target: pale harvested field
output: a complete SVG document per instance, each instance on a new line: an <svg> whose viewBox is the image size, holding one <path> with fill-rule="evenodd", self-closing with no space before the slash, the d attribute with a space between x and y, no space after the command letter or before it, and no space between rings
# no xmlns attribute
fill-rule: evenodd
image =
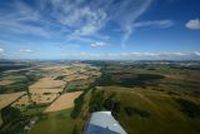
<svg viewBox="0 0 200 134"><path fill-rule="evenodd" d="M56 99L59 95L59 92L62 92L65 86L66 82L65 82L61 80L54 80L54 79L50 77L46 77L41 79L40 80L33 84L34 85L29 86L29 91L31 94L31 100L36 103L39 104L50 103Z"/></svg>
<svg viewBox="0 0 200 134"><path fill-rule="evenodd" d="M26 94L26 92L16 92L18 93L4 94L0 95L0 109L1 109L7 106L15 101L20 97Z"/></svg>
<svg viewBox="0 0 200 134"><path fill-rule="evenodd" d="M28 90L30 91L30 93L34 94L38 94L51 93L58 93L63 91L63 88L58 88L44 89L32 88Z"/></svg>
<svg viewBox="0 0 200 134"><path fill-rule="evenodd" d="M89 78L89 76L81 74L75 79L78 80L85 80Z"/></svg>
<svg viewBox="0 0 200 134"><path fill-rule="evenodd" d="M79 91L77 92L67 93L62 95L53 103L45 110L45 113L49 112L53 112L62 110L73 107L74 105L74 101L82 92L83 91Z"/></svg>
<svg viewBox="0 0 200 134"><path fill-rule="evenodd" d="M14 83L16 81L10 80L0 80L0 85L8 85Z"/></svg>
<svg viewBox="0 0 200 134"><path fill-rule="evenodd" d="M14 107L21 106L23 106L21 105L26 106L30 104L30 102L28 96L29 95L25 95L23 96L11 105Z"/></svg>
<svg viewBox="0 0 200 134"><path fill-rule="evenodd" d="M36 94L38 95L31 95L31 100L37 104L43 104L50 103L56 99L59 95L60 94L50 94L46 95L40 94Z"/></svg>
<svg viewBox="0 0 200 134"><path fill-rule="evenodd" d="M89 77L89 75L85 74L75 74L67 76L64 78L64 81L69 82L76 80L87 80Z"/></svg>
<svg viewBox="0 0 200 134"><path fill-rule="evenodd" d="M64 81L69 82L76 80L78 76L75 74L68 76L64 78Z"/></svg>
<svg viewBox="0 0 200 134"><path fill-rule="evenodd" d="M63 70L63 73L66 75L72 75L76 73L75 71L67 69Z"/></svg>
<svg viewBox="0 0 200 134"><path fill-rule="evenodd" d="M46 89L59 88L63 88L65 86L65 82L60 80L55 80L49 77L44 77L46 78L43 78L38 81L34 84L29 87L29 89L39 89L37 90L42 89Z"/></svg>
<svg viewBox="0 0 200 134"><path fill-rule="evenodd" d="M49 71L50 70L59 70L64 69L70 67L66 65L53 65L51 66L42 67L41 69Z"/></svg>

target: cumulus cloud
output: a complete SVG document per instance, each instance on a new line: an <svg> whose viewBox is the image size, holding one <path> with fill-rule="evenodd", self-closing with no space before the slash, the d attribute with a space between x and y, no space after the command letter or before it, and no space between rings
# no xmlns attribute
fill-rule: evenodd
<svg viewBox="0 0 200 134"><path fill-rule="evenodd" d="M185 26L186 26L186 28L193 30L200 30L200 20L198 19L192 19L188 21Z"/></svg>
<svg viewBox="0 0 200 134"><path fill-rule="evenodd" d="M26 53L31 53L33 51L30 49L20 49L19 52Z"/></svg>
<svg viewBox="0 0 200 134"><path fill-rule="evenodd" d="M104 42L96 42L89 45L93 48L101 48L106 46L108 45Z"/></svg>

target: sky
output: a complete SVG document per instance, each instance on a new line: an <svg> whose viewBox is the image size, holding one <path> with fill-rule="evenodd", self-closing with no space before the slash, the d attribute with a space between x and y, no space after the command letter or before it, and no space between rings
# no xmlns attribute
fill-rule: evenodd
<svg viewBox="0 0 200 134"><path fill-rule="evenodd" d="M0 0L0 59L86 59L131 60L200 60L200 0Z"/></svg>

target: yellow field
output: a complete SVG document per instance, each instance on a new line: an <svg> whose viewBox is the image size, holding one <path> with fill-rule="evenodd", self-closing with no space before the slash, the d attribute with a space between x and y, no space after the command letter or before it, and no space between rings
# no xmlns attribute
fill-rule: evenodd
<svg viewBox="0 0 200 134"><path fill-rule="evenodd" d="M28 96L29 95L25 95L23 96L17 100L17 101L12 104L13 107L22 106L26 106L30 104L30 102Z"/></svg>
<svg viewBox="0 0 200 134"><path fill-rule="evenodd" d="M50 69L50 71L53 70L58 70L63 69L69 67L66 65L47 65L45 66L40 67L42 68L40 69L49 71Z"/></svg>
<svg viewBox="0 0 200 134"><path fill-rule="evenodd" d="M1 94L0 97L0 110L5 107L9 105L15 101L20 97L26 94L26 92L16 92L18 93L5 94Z"/></svg>
<svg viewBox="0 0 200 134"><path fill-rule="evenodd" d="M31 95L31 100L36 103L39 104L51 103L53 101L59 96L59 94L55 94L51 93L53 94L46 94L48 95L41 94Z"/></svg>
<svg viewBox="0 0 200 134"><path fill-rule="evenodd" d="M45 113L50 112L60 111L65 109L70 108L74 106L74 101L82 92L83 91L79 91L77 92L67 93L62 95L53 103L45 110Z"/></svg>
<svg viewBox="0 0 200 134"><path fill-rule="evenodd" d="M30 93L32 93L34 96L34 94L38 94L51 93L57 93L62 92L64 87L60 88L52 88L50 89L46 88L48 89L43 88L45 89L41 89L35 88L29 89Z"/></svg>
<svg viewBox="0 0 200 134"><path fill-rule="evenodd" d="M31 99L33 103L34 102L38 104L45 103L50 103L56 99L60 94L64 90L65 86L71 82L78 80L88 80L88 82L91 77L95 77L101 75L97 72L99 72L98 68L90 66L91 65L81 64L72 64L72 65L65 66L67 65L52 65L44 66L40 69L47 71L46 77L39 80L35 83L33 85L29 86L29 91L31 95ZM62 80L54 80L59 77L59 76L63 76ZM88 85L88 83L85 84Z"/></svg>
<svg viewBox="0 0 200 134"><path fill-rule="evenodd" d="M46 77L39 80L39 81L29 87L30 91L32 89L39 89L37 90L44 89L48 89L63 88L65 86L65 82L60 80L55 80L49 77Z"/></svg>
<svg viewBox="0 0 200 134"><path fill-rule="evenodd" d="M45 103L50 103L58 97L60 92L62 92L65 86L66 82L59 80L54 80L54 79L50 77L46 77L44 78L43 78L38 81L34 84L29 87L29 91L31 94L31 100L36 103L38 104Z"/></svg>

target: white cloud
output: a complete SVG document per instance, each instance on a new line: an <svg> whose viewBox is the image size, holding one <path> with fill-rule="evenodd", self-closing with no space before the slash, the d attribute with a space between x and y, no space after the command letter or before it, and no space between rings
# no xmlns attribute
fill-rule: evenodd
<svg viewBox="0 0 200 134"><path fill-rule="evenodd" d="M85 24L84 24L79 28L76 30L75 29L75 34L77 34L81 36L91 35L92 34L99 30L104 24L105 20L106 22L106 17L107 17L105 12L102 10L98 9L97 11L93 11L88 7L84 14L83 13L82 19L83 19L87 20L85 22ZM78 19L80 19L79 17Z"/></svg>
<svg viewBox="0 0 200 134"><path fill-rule="evenodd" d="M26 53L31 53L33 51L30 49L20 49L19 52Z"/></svg>
<svg viewBox="0 0 200 134"><path fill-rule="evenodd" d="M125 33L122 39L122 47L125 47L126 45L126 43L129 38L135 29L136 30L138 28L146 27L150 27L151 29L151 27L160 28L165 29L163 28L168 28L174 25L174 22L171 20L156 20L152 21L148 21L140 22L135 22L131 25L126 25L125 28Z"/></svg>
<svg viewBox="0 0 200 134"><path fill-rule="evenodd" d="M76 59L81 57L81 59L92 59L115 60L187 60L196 59L200 59L200 52L132 52L114 53L99 53L81 52L74 54L74 53L67 55L71 57L71 56Z"/></svg>
<svg viewBox="0 0 200 134"><path fill-rule="evenodd" d="M108 45L104 42L96 42L89 45L93 48L101 48L106 46Z"/></svg>
<svg viewBox="0 0 200 134"><path fill-rule="evenodd" d="M0 48L0 54L4 53L4 49L2 48Z"/></svg>
<svg viewBox="0 0 200 134"><path fill-rule="evenodd" d="M95 0L86 2L82 0L71 1L59 0L53 0L51 1L45 0L38 2L38 6L36 8L28 5L24 2L16 1L11 5L12 9L11 13L5 10L5 11L1 13L0 22L0 26L3 30L11 33L20 34L29 34L44 37L53 38L56 36L61 37L60 34L70 39L71 41L71 36L76 37L84 37L95 38L99 39L107 35L99 33L106 23L110 21L117 23L123 29L124 33L124 43L128 39L132 32L132 25L138 17L142 15L147 9L153 0L129 0L116 2L113 0L106 1L104 0ZM56 26L56 30L52 29Z"/></svg>
<svg viewBox="0 0 200 134"><path fill-rule="evenodd" d="M30 22L33 24L38 24L38 23L42 24L41 18L41 17L40 13L35 10L28 5L23 2L19 1L15 1L11 6L13 12L7 11L5 10L6 13L0 15L0 28L4 33L5 34L9 34L9 33L13 34L17 34L32 35L42 37L49 37L51 34L50 30L49 30L43 25L32 25L26 22ZM47 23L45 21L42 22L45 23L43 22ZM43 20L45 20L46 19L42 19Z"/></svg>
<svg viewBox="0 0 200 134"><path fill-rule="evenodd" d="M117 21L121 26L125 33L124 34L122 38L122 42L121 43L122 47L125 47L127 42L133 31L133 26L138 17L140 17L148 8L151 4L153 0L140 0L142 1L134 0L135 1L129 0L131 1L124 1L124 2L121 6L120 4L120 8L116 10L119 10L119 14L118 11L116 11L117 15Z"/></svg>
<svg viewBox="0 0 200 134"><path fill-rule="evenodd" d="M37 6L33 6L29 5L24 2L17 1L11 4L11 8L3 9L0 13L0 30L4 32L1 33L3 35L15 34L32 35L41 37L47 39L60 39L61 41L66 40L69 42L72 41L77 41L82 42L79 44L90 43L100 40L108 40L109 36L105 34L106 29L104 29L106 24L110 22L115 24L123 32L121 36L121 45L126 46L127 41L130 37L136 28L142 27L153 26L161 28L166 28L172 25L172 21L168 20L149 21L143 22L136 22L139 17L148 10L148 8L154 0L125 0L121 1L111 0L94 0L90 1L78 0L71 1L63 0L42 0L37 2ZM7 9L13 9L9 11Z"/></svg>
<svg viewBox="0 0 200 134"><path fill-rule="evenodd" d="M164 28L168 28L174 25L174 22L171 20L156 20L154 21L148 21L140 22L136 22L134 25L135 28L144 27L153 27Z"/></svg>
<svg viewBox="0 0 200 134"><path fill-rule="evenodd" d="M198 19L192 19L188 21L185 26L189 29L194 30L200 30L200 20Z"/></svg>
<svg viewBox="0 0 200 134"><path fill-rule="evenodd" d="M153 52L155 53L151 52L130 52L126 53L121 53L120 55L124 57L143 57L147 56L148 58L149 56L152 57L159 56L160 54L161 53L157 53Z"/></svg>

